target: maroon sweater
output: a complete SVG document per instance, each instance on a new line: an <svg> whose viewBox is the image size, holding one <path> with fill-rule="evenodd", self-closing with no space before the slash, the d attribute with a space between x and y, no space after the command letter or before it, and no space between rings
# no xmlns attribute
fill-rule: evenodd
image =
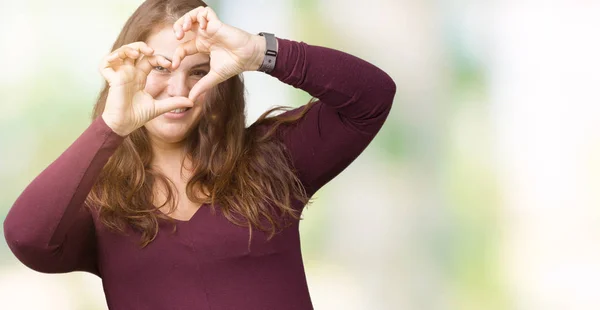
<svg viewBox="0 0 600 310"><path fill-rule="evenodd" d="M214 214L206 207L200 208L189 221L177 221L177 231L172 235L168 222L162 222L157 238L145 248L139 247L140 235L132 230L126 236L110 231L99 222L97 212L83 206L84 201L104 165L124 139L115 133L98 117L65 152L31 182L14 204L4 222L5 237L12 252L23 264L37 271L47 273L62 273L85 270L101 277L109 309L119 310L151 309L275 310L312 309L301 253L298 221L267 242L267 234L254 230L250 250L248 246L248 229L229 223L219 210ZM395 84L388 75L368 62L339 51L279 38L279 53L275 70L270 74L285 83L305 91L319 100L296 126L279 127L277 135L286 146L301 181L311 195L346 168L367 146L382 126L390 110L396 89ZM305 206L294 200L294 205L299 211Z"/></svg>

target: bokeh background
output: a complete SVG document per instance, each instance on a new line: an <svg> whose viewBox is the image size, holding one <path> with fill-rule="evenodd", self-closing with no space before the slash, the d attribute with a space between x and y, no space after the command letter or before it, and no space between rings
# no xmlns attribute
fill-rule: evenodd
<svg viewBox="0 0 600 310"><path fill-rule="evenodd" d="M367 150L343 173L317 193L315 202L305 213L301 228L303 252L312 299L316 309L457 309L461 310L494 309L600 309L600 57L600 2L580 0L411 0L220 0L208 0L223 21L252 33L270 31L282 37L338 49L368 60L388 72L399 86L394 105L386 124ZM136 0L75 1L1 0L0 16L0 220L27 184L77 138L89 124L91 109L103 81L96 68L129 16L142 1ZM85 273L46 275L27 269L14 258L2 237L0 241L0 309L106 309L100 279ZM310 100L309 96L262 73L246 73L249 124L272 105L300 106Z"/></svg>

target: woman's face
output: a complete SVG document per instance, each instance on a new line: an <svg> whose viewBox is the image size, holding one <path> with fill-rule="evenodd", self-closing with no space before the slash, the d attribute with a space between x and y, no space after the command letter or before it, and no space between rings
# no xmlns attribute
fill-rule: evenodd
<svg viewBox="0 0 600 310"><path fill-rule="evenodd" d="M209 56L205 54L195 54L184 58L177 70L173 71L169 68L155 67L147 77L145 91L158 100L176 96L188 97L191 87L209 71ZM178 143L184 140L197 125L200 116L204 94L196 98L196 105L181 114L169 112L159 116L144 125L152 141L162 143ZM171 26L166 26L149 37L146 43L154 50L154 55L162 55L170 61L178 45L194 38L197 34L192 31L186 32L184 37L180 42L176 39Z"/></svg>

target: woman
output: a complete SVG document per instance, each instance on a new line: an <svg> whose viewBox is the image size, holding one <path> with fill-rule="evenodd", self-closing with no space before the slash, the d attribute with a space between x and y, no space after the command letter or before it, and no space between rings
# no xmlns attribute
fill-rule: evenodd
<svg viewBox="0 0 600 310"><path fill-rule="evenodd" d="M92 123L72 145L28 186L12 207L4 223L5 237L15 256L28 267L46 273L85 271L101 276L109 309L312 309L303 267L298 230L299 215L314 193L348 166L364 149L380 129L390 110L396 86L387 74L367 62L339 51L274 37L268 34L255 35L222 23L213 11L201 2L193 0L147 0L130 18L113 46L113 51L102 62L100 70L107 82L95 106ZM306 91L316 98L303 107L274 116L268 111L249 127L245 128L243 84L239 73L259 70L283 82Z"/></svg>

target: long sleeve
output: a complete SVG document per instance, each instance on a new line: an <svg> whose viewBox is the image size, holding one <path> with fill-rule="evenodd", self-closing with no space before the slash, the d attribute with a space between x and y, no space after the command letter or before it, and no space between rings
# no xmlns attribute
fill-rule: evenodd
<svg viewBox="0 0 600 310"><path fill-rule="evenodd" d="M395 82L384 71L365 61L349 54L336 50L278 38L278 57L275 68L270 74L283 82L307 92L319 100L295 126L286 126L281 133L283 142L289 152L300 179L309 193L313 194L347 167L369 144L381 128L390 111L396 90ZM297 113L301 108L285 113Z"/></svg>
<svg viewBox="0 0 600 310"><path fill-rule="evenodd" d="M110 157L124 139L115 133L107 126L102 117L98 117L92 123L65 152L51 164L29 184L12 206L4 222L4 235L11 250L18 259L27 266L38 271L48 273L61 273L79 270L97 274L95 230L91 213L84 206L84 202L100 172Z"/></svg>

